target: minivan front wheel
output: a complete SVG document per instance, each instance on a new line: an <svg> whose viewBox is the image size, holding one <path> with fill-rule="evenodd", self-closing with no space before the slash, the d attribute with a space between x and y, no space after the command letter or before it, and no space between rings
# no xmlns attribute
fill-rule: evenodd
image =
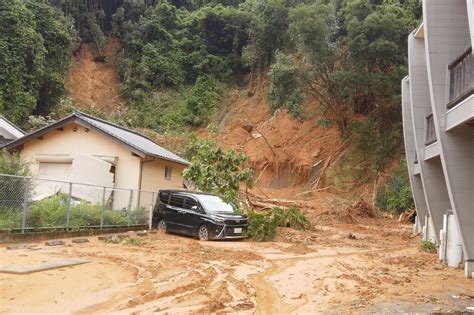
<svg viewBox="0 0 474 315"><path fill-rule="evenodd" d="M204 241L208 241L209 239L209 230L207 226L206 225L202 225L199 227L198 234L199 240Z"/></svg>
<svg viewBox="0 0 474 315"><path fill-rule="evenodd" d="M157 227L158 231L165 233L167 232L167 225L165 220L162 219L158 221Z"/></svg>

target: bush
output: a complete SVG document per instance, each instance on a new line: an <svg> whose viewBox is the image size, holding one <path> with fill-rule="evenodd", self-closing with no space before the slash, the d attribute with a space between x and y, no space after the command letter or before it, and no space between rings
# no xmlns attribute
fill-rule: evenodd
<svg viewBox="0 0 474 315"><path fill-rule="evenodd" d="M121 210L117 210L103 209L101 204L90 203L83 201L73 201L71 207L69 223L69 228L73 230L85 229L89 227L96 227L100 225L101 213L104 213L103 224L109 226L124 226L128 224L128 212ZM67 208L68 196L64 194L60 194L55 196L38 201L33 203L28 210L27 221L27 226L35 228L62 228L66 227ZM146 215L144 207L133 210L130 214L130 225L142 225L146 223Z"/></svg>
<svg viewBox="0 0 474 315"><path fill-rule="evenodd" d="M0 230L5 230L16 229L21 228L22 218L22 213L20 209L15 209L1 208L0 211Z"/></svg>
<svg viewBox="0 0 474 315"><path fill-rule="evenodd" d="M252 211L248 212L249 222L247 233L252 238L257 241L269 241L275 238L277 231L277 227L289 227L295 229L304 231L310 228L310 223L307 217L302 213L300 209L296 207L292 207L286 210L279 207L275 207L269 212L264 214Z"/></svg>
<svg viewBox="0 0 474 315"><path fill-rule="evenodd" d="M408 173L405 160L401 160L398 168L385 186L381 190L377 192L376 199L376 203L377 207L397 215L405 211L413 209L415 207L411 189L407 175Z"/></svg>
<svg viewBox="0 0 474 315"><path fill-rule="evenodd" d="M25 161L21 160L17 154L12 154L5 150L0 150L0 174L5 174L23 176L30 176L29 165Z"/></svg>
<svg viewBox="0 0 474 315"><path fill-rule="evenodd" d="M21 177L5 176L0 176L0 227L4 226L4 228L12 228L16 227L17 223L21 224L21 212L23 200L25 195L25 191L28 187L29 180ZM0 150L0 174L24 176L28 176L30 175L28 163L21 160L17 154L11 154L5 150ZM20 213L20 219L17 220L18 216L17 213Z"/></svg>

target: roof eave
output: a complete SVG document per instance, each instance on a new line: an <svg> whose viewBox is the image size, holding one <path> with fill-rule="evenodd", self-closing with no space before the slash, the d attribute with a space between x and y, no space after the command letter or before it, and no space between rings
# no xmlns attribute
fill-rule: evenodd
<svg viewBox="0 0 474 315"><path fill-rule="evenodd" d="M158 159L164 160L179 164L186 166L189 166L191 163L187 161L181 161L169 158L168 158L158 155L150 153L147 154L147 155L152 157Z"/></svg>

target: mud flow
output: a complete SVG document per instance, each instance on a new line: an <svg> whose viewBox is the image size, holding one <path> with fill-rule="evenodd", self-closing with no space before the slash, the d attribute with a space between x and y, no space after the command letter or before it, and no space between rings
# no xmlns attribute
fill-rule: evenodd
<svg viewBox="0 0 474 315"><path fill-rule="evenodd" d="M139 245L109 244L90 236L90 243L72 244L68 239L65 246L47 247L40 243L32 249L7 250L5 245L0 248L1 264L32 264L70 258L92 260L86 264L23 275L0 274L0 314L50 313L85 313L89 314L109 312L120 313L195 314L214 313L271 314L310 314L338 312L346 313L419 312L466 311L466 307L474 305L474 282L465 278L460 270L445 268L437 263L436 255L419 250L419 240L411 237L411 226L386 219L370 219L367 224L335 224L317 227L309 232L297 232L287 229L281 229L278 241L263 243L247 241L217 242L202 242L189 238L166 234L148 234Z"/></svg>

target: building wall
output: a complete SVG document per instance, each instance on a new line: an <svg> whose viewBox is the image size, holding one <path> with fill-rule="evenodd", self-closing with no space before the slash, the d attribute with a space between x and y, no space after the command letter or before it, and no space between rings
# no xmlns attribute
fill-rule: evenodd
<svg viewBox="0 0 474 315"><path fill-rule="evenodd" d="M447 83L449 79L447 68L448 64L462 54L471 43L468 12L468 2L464 0L453 0L449 1L439 0L424 0L423 5L423 10L425 29L425 40L431 103L435 120L435 128L440 148L441 165L446 182L450 203L459 227L463 245L463 249L466 260L474 260L474 217L473 213L474 207L474 129L470 126L462 125L446 132L446 118L448 97L447 92Z"/></svg>
<svg viewBox="0 0 474 315"><path fill-rule="evenodd" d="M474 0L423 0L423 25L408 37L409 73L408 80L402 80L402 90L410 91L410 100L403 99L405 142L407 146L414 140L420 164L416 168L419 173L430 217L426 225L424 239L437 238L441 235L447 237L441 245L449 252L450 250L459 251L459 243L461 243L466 276L471 278L474 267L474 129L472 124L465 124L473 119L474 97L470 97L448 109L451 79L448 65L462 54L474 41ZM433 117L436 142L428 146L424 143L427 126L425 118L431 112ZM447 227L442 218L454 214L455 221ZM411 127L407 122L410 114L414 123ZM458 76L453 80L466 80L465 76ZM412 180L412 188L416 199L417 192ZM424 209L416 205L418 213L423 213ZM412 149L407 148L407 155L413 154ZM458 262L447 262L456 267ZM410 165L408 170L415 169L415 165Z"/></svg>
<svg viewBox="0 0 474 315"><path fill-rule="evenodd" d="M184 179L181 174L186 167L186 166L168 161L164 160L149 160L144 159L141 163L142 163L142 167L141 190L151 190L156 191L160 189L183 189L183 181ZM165 175L165 167L171 167L172 171L171 178L166 180Z"/></svg>
<svg viewBox="0 0 474 315"><path fill-rule="evenodd" d="M134 156L126 147L110 138L93 130L88 130L84 127L77 124L72 124L64 127L63 131L58 130L49 133L43 136L43 140L36 139L24 144L23 148L20 153L21 158L31 163L30 169L33 175L61 180L74 181L68 174L61 175L55 174L48 175L38 174L39 168L39 162L36 160L43 155L71 155L75 153L79 153L85 155L107 156L116 158L115 182L114 187L133 189L139 189L140 175L140 157ZM130 201L130 192L125 190L115 192L113 208L117 209L127 207ZM102 182L99 180L94 182L88 182L91 184L96 184ZM138 198L135 195L133 199ZM76 131L72 130L77 127Z"/></svg>
<svg viewBox="0 0 474 315"><path fill-rule="evenodd" d="M48 134L44 135L43 140L36 139L26 143L20 153L20 156L31 163L32 174L37 175L39 164L36 159L40 155L70 155L74 153L80 153L85 155L108 156L117 158L115 178L115 186L119 187L135 189L139 189L140 169L140 157L133 156L130 150L108 137L93 130L86 131L85 127L76 124L72 124L64 127L63 131L54 131ZM73 132L73 128L77 128L77 131Z"/></svg>
<svg viewBox="0 0 474 315"><path fill-rule="evenodd" d="M141 161L142 174L141 181L141 190L152 191L157 191L163 189L183 189L183 183L184 179L181 174L186 167L184 165L164 160L159 160L146 158ZM154 204L157 196L154 194L147 192L142 192L140 196L140 205L146 208ZM165 167L171 167L172 171L170 180L165 178Z"/></svg>
<svg viewBox="0 0 474 315"><path fill-rule="evenodd" d="M402 115L404 127L404 140L408 172L410 183L412 189L414 201L417 213L419 223L421 228L426 225L425 219L428 215L428 209L422 183L421 174L414 174L415 160L417 156L417 149L416 145L413 125L412 108L410 99L411 93L410 82L405 78L402 82Z"/></svg>

